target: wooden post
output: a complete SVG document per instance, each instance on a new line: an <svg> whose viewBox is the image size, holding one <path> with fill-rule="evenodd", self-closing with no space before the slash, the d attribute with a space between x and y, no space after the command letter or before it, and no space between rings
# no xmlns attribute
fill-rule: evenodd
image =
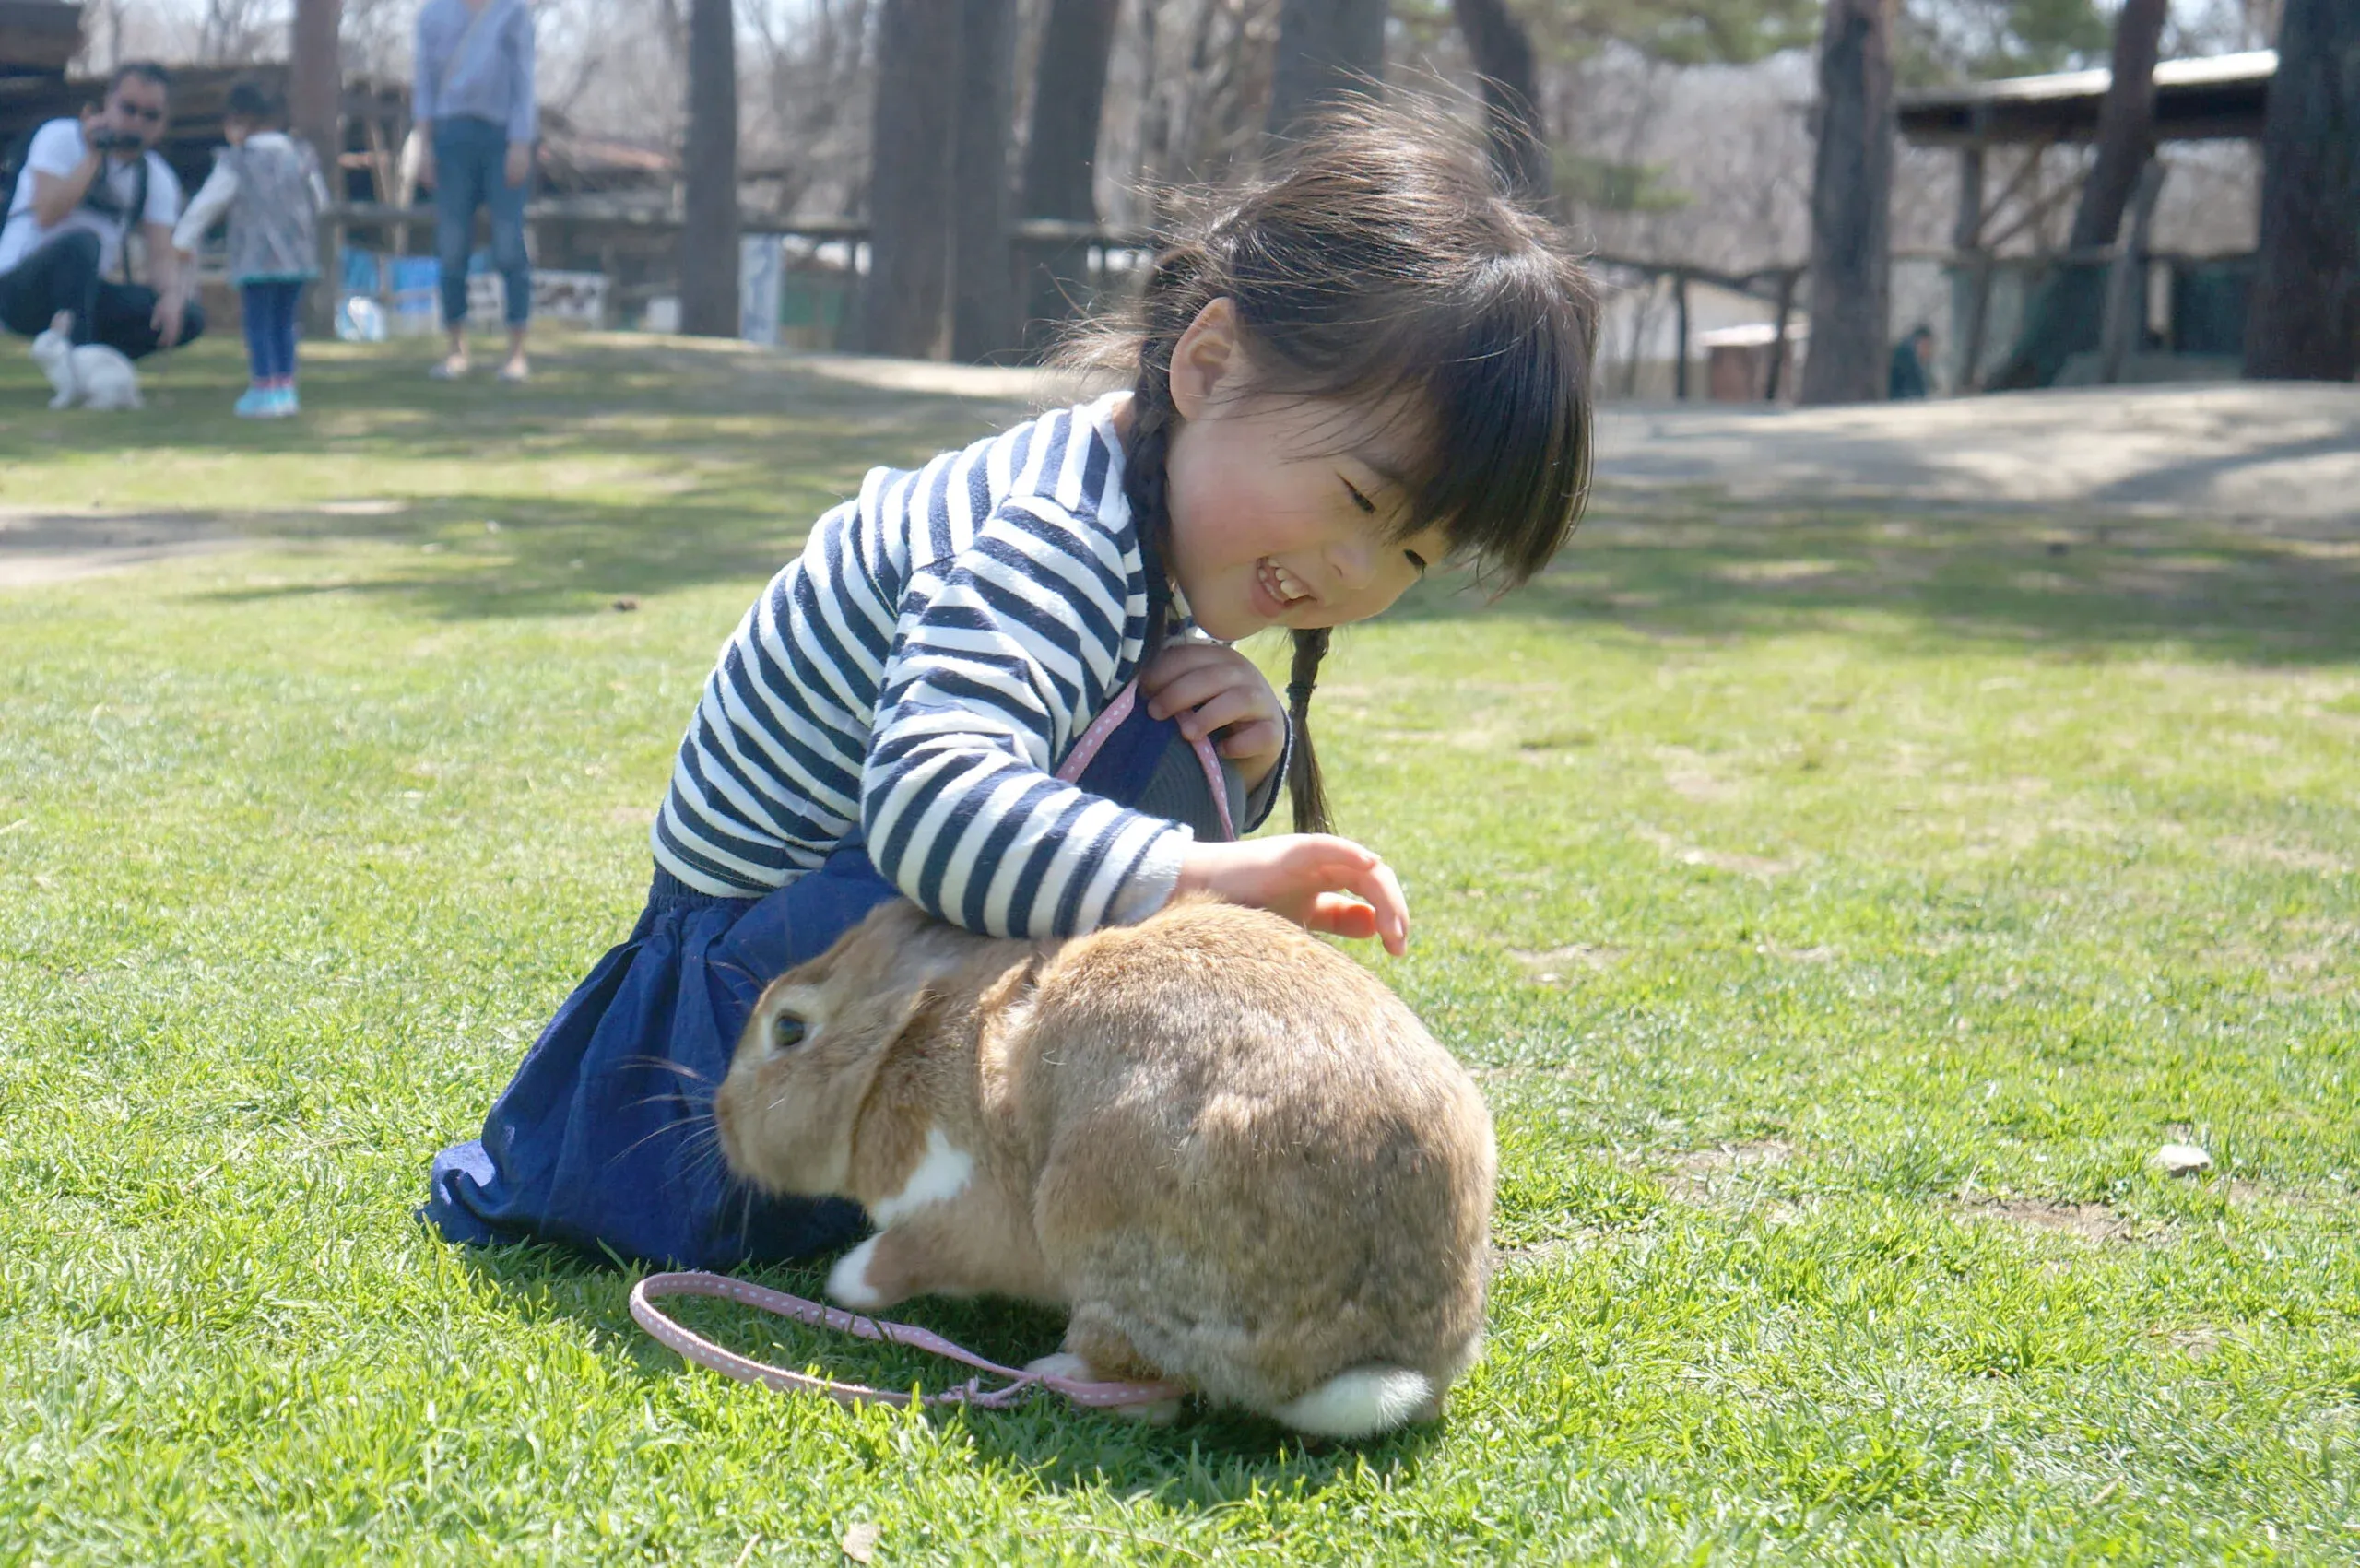
<svg viewBox="0 0 2360 1568"><path fill-rule="evenodd" d="M312 147L333 201L344 200L340 165L342 87L338 49L341 0L296 0L290 32L288 108L291 130ZM310 290L304 311L306 331L322 337L332 333L341 277L341 254L335 230L324 224L320 229L322 285Z"/></svg>
<svg viewBox="0 0 2360 1568"><path fill-rule="evenodd" d="M1691 335L1688 276L1684 269L1676 269L1673 275L1676 320L1676 356L1674 371L1674 390L1676 399L1685 401L1690 397L1689 367Z"/></svg>
<svg viewBox="0 0 2360 1568"><path fill-rule="evenodd" d="M1764 401L1774 404L1779 400L1788 352L1789 322L1793 301L1800 276L1800 269L1783 268L1779 275L1774 331L1765 379Z"/></svg>

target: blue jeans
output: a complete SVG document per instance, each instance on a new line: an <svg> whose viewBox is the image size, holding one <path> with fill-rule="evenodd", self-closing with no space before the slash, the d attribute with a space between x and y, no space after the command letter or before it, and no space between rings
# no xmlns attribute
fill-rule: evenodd
<svg viewBox="0 0 2360 1568"><path fill-rule="evenodd" d="M280 380L291 381L295 372L297 309L305 285L300 280L251 281L241 285L242 312L253 381L259 383Z"/></svg>
<svg viewBox="0 0 2360 1568"><path fill-rule="evenodd" d="M506 320L511 328L524 326L530 313L530 276L524 232L524 212L529 183L510 186L504 178L507 138L504 127L486 120L454 117L434 120L431 130L437 177L435 206L442 317L446 328L461 325L467 313L467 271L478 206L489 208L491 221L493 264L506 287Z"/></svg>
<svg viewBox="0 0 2360 1568"><path fill-rule="evenodd" d="M57 312L73 314L72 340L78 345L105 344L136 360L159 350L159 337L152 321L158 297L153 289L102 280L100 268L100 241L94 232L78 229L56 236L24 256L14 269L0 275L0 326L29 338L47 330ZM183 347L202 335L206 322L201 307L194 299L185 305L181 335L173 347Z"/></svg>

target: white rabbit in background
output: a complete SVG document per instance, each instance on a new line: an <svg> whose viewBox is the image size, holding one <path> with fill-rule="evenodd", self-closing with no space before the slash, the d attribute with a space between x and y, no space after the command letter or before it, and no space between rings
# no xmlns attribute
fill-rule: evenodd
<svg viewBox="0 0 2360 1568"><path fill-rule="evenodd" d="M72 312L60 312L53 320L49 328L31 342L30 356L57 391L48 407L54 410L80 405L100 411L142 407L136 371L131 360L117 348L102 345L73 346L70 337L73 323Z"/></svg>

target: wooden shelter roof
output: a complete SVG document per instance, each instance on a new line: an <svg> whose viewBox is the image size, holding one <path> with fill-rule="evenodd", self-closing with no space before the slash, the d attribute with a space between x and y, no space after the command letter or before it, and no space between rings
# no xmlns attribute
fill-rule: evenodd
<svg viewBox="0 0 2360 1568"><path fill-rule="evenodd" d="M81 7L65 0L0 0L0 77L62 73L81 44Z"/></svg>
<svg viewBox="0 0 2360 1568"><path fill-rule="evenodd" d="M2101 104L2111 81L2111 71L2100 68L1906 92L1897 100L1900 133L1914 146L1953 147L2085 142L2094 139ZM2165 141L2258 137L2262 131L2269 85L2278 64L2274 50L2161 63L2155 68L2157 137Z"/></svg>

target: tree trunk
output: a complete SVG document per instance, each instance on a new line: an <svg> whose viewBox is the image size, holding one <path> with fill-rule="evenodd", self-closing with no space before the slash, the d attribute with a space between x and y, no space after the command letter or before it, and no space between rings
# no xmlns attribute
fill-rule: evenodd
<svg viewBox="0 0 2360 1568"><path fill-rule="evenodd" d="M737 337L740 332L738 162L738 124L733 0L692 0L688 29L686 146L684 159L684 224L680 240L681 328L694 336Z"/></svg>
<svg viewBox="0 0 2360 1568"><path fill-rule="evenodd" d="M959 361L980 362L1011 356L1021 340L1016 301L1016 274L1010 241L1009 151L1012 136L1016 0L963 0L961 82L953 175L955 196L951 265L951 354Z"/></svg>
<svg viewBox="0 0 2360 1568"><path fill-rule="evenodd" d="M296 0L289 41L290 66L288 112L290 130L312 147L333 200L341 200L345 192L337 158L341 149L341 78L339 47L341 0ZM337 289L317 288L306 291L306 331L324 336L332 329ZM335 230L324 222L320 230L322 277L336 278Z"/></svg>
<svg viewBox="0 0 2360 1568"><path fill-rule="evenodd" d="M2279 68L2271 88L2264 136L2258 266L2250 296L2245 353L2245 375L2255 378L2349 381L2360 368L2360 9L2346 0L2287 0L2278 44Z"/></svg>
<svg viewBox="0 0 2360 1568"><path fill-rule="evenodd" d="M1481 80L1491 162L1504 185L1523 202L1536 206L1548 202L1552 185L1551 156L1538 98L1534 48L1528 29L1504 0L1453 0L1454 18Z"/></svg>
<svg viewBox="0 0 2360 1568"><path fill-rule="evenodd" d="M2068 244L2072 249L2101 247L2114 242L2142 171L2154 151L2154 77L2161 33L2168 10L2167 0L2125 0L2117 18L2113 41L2111 82L2101 107L2094 164L2086 176Z"/></svg>
<svg viewBox="0 0 2360 1568"><path fill-rule="evenodd" d="M1387 0L1282 0L1267 127L1273 137L1283 140L1299 135L1322 108L1351 96L1372 94L1380 88L1385 59L1385 28L1388 13Z"/></svg>
<svg viewBox="0 0 2360 1568"><path fill-rule="evenodd" d="M2142 171L2154 154L2154 71L2168 0L2125 0L2116 20L2110 84L2100 109L2095 157L2084 182L2067 246L2071 250L2095 249L2114 243ZM2073 353L2084 350L2100 336L2096 319L2104 311L2106 289L2102 278L2103 263L2075 262L2045 277L2028 301L2015 345L1988 383L1993 390L2020 390L2049 384Z"/></svg>
<svg viewBox="0 0 2360 1568"><path fill-rule="evenodd" d="M1094 165L1108 67L1119 9L1118 0L1051 0L1037 64L1019 210L1025 216L1083 222L1095 221ZM1087 297L1087 244L1070 242L1028 252L1023 261L1024 344L1029 354L1038 358L1052 346L1061 324Z"/></svg>
<svg viewBox="0 0 2360 1568"><path fill-rule="evenodd" d="M867 353L934 358L942 347L951 242L953 144L959 104L962 22L960 0L884 0L879 11L869 190L869 267L862 296L860 346Z"/></svg>
<svg viewBox="0 0 2360 1568"><path fill-rule="evenodd" d="M1891 62L1892 0L1828 0L1819 67L1818 132L1811 203L1812 233L1809 298L1811 336L1799 401L1818 404L1879 400L1885 395L1889 300L1889 210L1894 135Z"/></svg>

